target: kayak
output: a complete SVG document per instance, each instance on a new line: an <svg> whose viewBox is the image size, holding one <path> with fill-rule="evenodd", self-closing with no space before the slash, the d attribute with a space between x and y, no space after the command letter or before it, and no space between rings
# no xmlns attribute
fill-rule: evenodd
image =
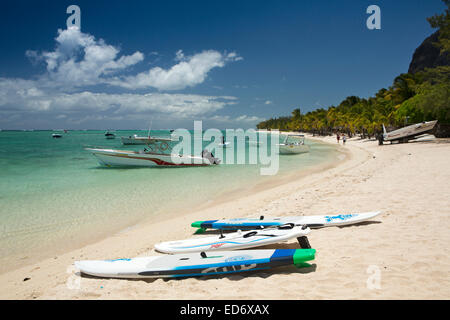
<svg viewBox="0 0 450 320"><path fill-rule="evenodd" d="M206 252L145 257L140 257L129 259L103 260L94 260L76 261L75 266L83 273L93 276L111 278L134 278L189 277L228 274L240 272L269 269L275 267L287 265L294 265L298 267L310 266L304 262L315 259L315 249L276 249L266 250L259 250L217 251L211 254L204 253Z"/></svg>
<svg viewBox="0 0 450 320"><path fill-rule="evenodd" d="M160 252L169 254L195 252L219 250L230 250L250 248L272 244L286 241L293 238L305 237L311 230L305 226L295 226L293 223L280 226L260 230L244 232L240 231L231 233L193 239L164 242L155 245L155 249Z"/></svg>
<svg viewBox="0 0 450 320"><path fill-rule="evenodd" d="M190 226L204 230L208 229L247 230L258 229L292 223L296 225L305 225L311 228L316 228L334 226L341 226L351 224L359 223L375 217L381 213L379 210L375 212L355 213L328 215L304 216L269 217L262 216L258 218L245 218L199 221L193 222Z"/></svg>

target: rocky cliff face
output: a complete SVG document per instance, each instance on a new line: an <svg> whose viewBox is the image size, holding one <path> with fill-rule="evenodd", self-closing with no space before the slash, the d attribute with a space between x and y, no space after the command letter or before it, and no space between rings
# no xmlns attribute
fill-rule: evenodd
<svg viewBox="0 0 450 320"><path fill-rule="evenodd" d="M440 49L432 43L438 42L439 30L424 40L420 46L414 51L413 57L408 70L408 73L415 73L422 70L426 68L431 68L444 65L450 65L450 55L447 53L441 54Z"/></svg>

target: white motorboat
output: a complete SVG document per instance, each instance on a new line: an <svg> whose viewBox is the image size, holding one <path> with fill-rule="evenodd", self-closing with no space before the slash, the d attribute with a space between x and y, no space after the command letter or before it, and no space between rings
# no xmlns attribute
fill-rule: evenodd
<svg viewBox="0 0 450 320"><path fill-rule="evenodd" d="M56 138L62 138L62 134L56 133L55 133L51 135L53 136L51 137Z"/></svg>
<svg viewBox="0 0 450 320"><path fill-rule="evenodd" d="M438 120L433 120L435 121L430 121L418 123L395 130L388 133L383 124L383 135L379 135L379 145L383 144L383 141L391 141L389 142L397 141L401 143L404 142L408 142L409 140L416 139L417 136L422 135L430 131L432 131Z"/></svg>
<svg viewBox="0 0 450 320"><path fill-rule="evenodd" d="M279 144L279 154L297 154L309 152L309 146L305 145L305 139L304 135L300 134L288 134L282 143Z"/></svg>
<svg viewBox="0 0 450 320"><path fill-rule="evenodd" d="M166 151L171 151L171 146L167 143L169 139L151 138L145 149L139 151L121 150L97 148L86 148L86 150L91 152L96 157L100 164L110 167L111 166L126 166L149 167L155 167L159 166L163 167L192 166L206 166L219 164L220 160L214 157L209 151L205 150L203 151L201 156L183 155L164 153Z"/></svg>
<svg viewBox="0 0 450 320"><path fill-rule="evenodd" d="M132 151L108 149L86 148L89 151L97 158L100 164L107 166L135 166L144 167L167 166L206 166L220 163L220 160L213 157L201 156L180 155L170 154L156 153L148 151Z"/></svg>
<svg viewBox="0 0 450 320"><path fill-rule="evenodd" d="M136 134L132 136L124 137L122 135L121 140L123 145L146 145L150 143L156 139L159 140L167 142L173 141L173 139L169 138L159 138L147 136L137 136Z"/></svg>

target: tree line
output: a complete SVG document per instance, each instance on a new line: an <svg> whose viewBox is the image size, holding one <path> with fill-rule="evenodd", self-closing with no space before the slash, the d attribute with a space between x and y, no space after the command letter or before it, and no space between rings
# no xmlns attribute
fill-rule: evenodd
<svg viewBox="0 0 450 320"><path fill-rule="evenodd" d="M405 73L396 77L390 87L381 89L373 96L367 99L354 96L349 96L337 106L331 106L326 109L322 108L302 114L300 108L295 109L290 117L271 118L256 125L258 129L273 129L308 132L321 135L326 135L335 132L345 133L349 136L359 134L363 138L370 138L382 132L382 123L388 128L396 128L401 127L408 123L415 123L432 120L437 120L441 123L450 124L450 65L445 65L426 69L413 73ZM439 48L441 55L450 55L450 0L443 0L447 7L446 12L426 19L433 28L439 28L438 42L432 44Z"/></svg>

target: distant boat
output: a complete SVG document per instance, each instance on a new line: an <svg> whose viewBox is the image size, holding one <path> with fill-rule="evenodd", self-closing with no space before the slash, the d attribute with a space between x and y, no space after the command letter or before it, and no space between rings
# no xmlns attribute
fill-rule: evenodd
<svg viewBox="0 0 450 320"><path fill-rule="evenodd" d="M167 142L175 141L173 139L169 138L163 138L147 136L137 136L136 134L132 136L124 137L122 135L121 140L123 145L147 145L155 140L163 140Z"/></svg>
<svg viewBox="0 0 450 320"><path fill-rule="evenodd" d="M62 138L62 134L56 133L55 133L51 135L53 136L51 137L56 138Z"/></svg>
<svg viewBox="0 0 450 320"><path fill-rule="evenodd" d="M379 144L382 145L386 141L391 141L389 142L398 141L399 143L403 143L417 138L417 136L422 135L430 131L432 131L438 120L433 120L435 121L430 121L418 123L395 130L388 133L383 123L383 135L379 135Z"/></svg>
<svg viewBox="0 0 450 320"><path fill-rule="evenodd" d="M222 140L221 143L218 143L218 147L227 148L230 144L230 142L226 142L224 136L222 136Z"/></svg>
<svg viewBox="0 0 450 320"><path fill-rule="evenodd" d="M309 146L305 145L304 140L305 142L305 138L304 135L300 134L288 134L284 140L283 143L279 144L279 154L296 154L305 153L309 152Z"/></svg>
<svg viewBox="0 0 450 320"><path fill-rule="evenodd" d="M108 131L106 131L105 134L106 139L115 139L116 136L114 136L116 135Z"/></svg>

